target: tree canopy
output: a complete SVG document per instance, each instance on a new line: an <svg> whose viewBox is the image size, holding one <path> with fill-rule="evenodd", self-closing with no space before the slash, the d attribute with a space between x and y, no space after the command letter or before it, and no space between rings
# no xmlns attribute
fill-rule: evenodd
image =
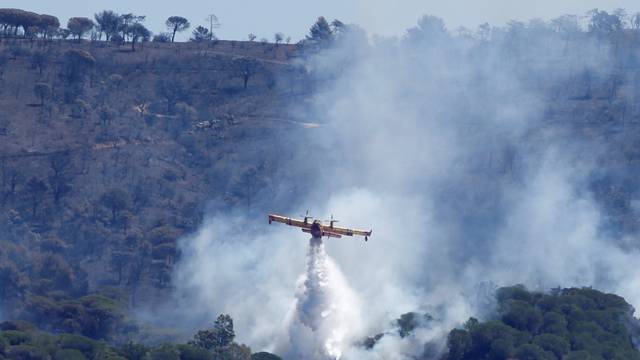
<svg viewBox="0 0 640 360"><path fill-rule="evenodd" d="M113 35L116 35L121 27L122 21L121 17L113 11L109 10L105 10L95 14L94 17L98 27L101 33L104 33L106 37L106 41L109 41Z"/></svg>
<svg viewBox="0 0 640 360"><path fill-rule="evenodd" d="M123 190L118 188L112 188L104 192L100 198L101 203L111 211L112 215L112 222L115 222L119 212L128 208L131 206L131 200L129 194Z"/></svg>
<svg viewBox="0 0 640 360"><path fill-rule="evenodd" d="M135 51L135 45L138 40L144 41L148 41L151 37L151 33L145 26L140 23L135 23L129 27L129 34L131 39L132 51Z"/></svg>
<svg viewBox="0 0 640 360"><path fill-rule="evenodd" d="M94 23L91 19L84 17L73 17L68 20L67 27L71 33L77 37L77 40L79 40L96 25Z"/></svg>
<svg viewBox="0 0 640 360"><path fill-rule="evenodd" d="M185 30L189 28L190 27L190 23L189 22L186 18L178 16L171 16L165 22L168 29L172 30L172 33L171 42L174 42L176 32L180 32Z"/></svg>
<svg viewBox="0 0 640 360"><path fill-rule="evenodd" d="M522 285L498 289L496 297L498 304L498 318L483 323L471 318L462 329L453 329L448 336L448 360L497 359L505 359L509 358L543 360L568 359L640 359L640 353L635 348L631 339L640 333L638 321L633 319L633 308L617 295L607 294L588 288L556 289L549 294L527 291Z"/></svg>

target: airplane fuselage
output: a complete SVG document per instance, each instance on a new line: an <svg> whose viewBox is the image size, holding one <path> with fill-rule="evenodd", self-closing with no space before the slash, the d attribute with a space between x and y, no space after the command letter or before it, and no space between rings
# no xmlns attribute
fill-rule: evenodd
<svg viewBox="0 0 640 360"><path fill-rule="evenodd" d="M313 237L320 238L324 235L321 227L319 222L318 221L314 221L311 226L311 230L310 232Z"/></svg>

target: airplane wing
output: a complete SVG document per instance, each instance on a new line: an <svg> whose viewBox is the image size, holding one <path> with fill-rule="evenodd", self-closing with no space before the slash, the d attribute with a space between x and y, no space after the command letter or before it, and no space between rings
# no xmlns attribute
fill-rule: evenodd
<svg viewBox="0 0 640 360"><path fill-rule="evenodd" d="M291 218L273 214L269 214L269 224L273 221L282 223L287 225L299 227L305 229L310 229L312 224L311 222L304 222L306 221Z"/></svg>
<svg viewBox="0 0 640 360"><path fill-rule="evenodd" d="M354 229L344 228L340 227L323 225L323 231L347 236L351 236L356 235L363 236L368 238L371 234L372 232L370 229L369 231Z"/></svg>

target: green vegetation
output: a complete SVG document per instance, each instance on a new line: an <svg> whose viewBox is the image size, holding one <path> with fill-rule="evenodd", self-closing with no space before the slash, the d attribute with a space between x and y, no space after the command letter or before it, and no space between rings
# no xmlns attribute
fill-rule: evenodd
<svg viewBox="0 0 640 360"><path fill-rule="evenodd" d="M496 294L499 319L482 322L470 317L462 329L453 329L448 336L448 360L497 359L557 360L568 359L640 359L640 352L633 347L632 338L640 334L638 323L633 317L634 309L619 296L604 293L588 288L555 289L549 294L529 292L522 286L514 286L499 289Z"/></svg>
<svg viewBox="0 0 640 360"><path fill-rule="evenodd" d="M58 335L54 335L37 330L34 326L28 323L19 321L11 321L0 323L0 359L61 360L78 360L93 359L116 360L154 360L158 359L195 360L279 360L278 356L265 352L252 354L250 348L244 345L233 342L234 334L232 318L227 315L220 315L211 329L199 331L191 342L187 344L162 344L155 346L149 346L129 342L121 346L114 346L102 341L97 341L81 335L63 333Z"/></svg>

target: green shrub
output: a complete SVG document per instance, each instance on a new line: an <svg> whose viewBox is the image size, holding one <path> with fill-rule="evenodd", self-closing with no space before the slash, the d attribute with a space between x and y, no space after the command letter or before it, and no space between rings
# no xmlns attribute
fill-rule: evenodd
<svg viewBox="0 0 640 360"><path fill-rule="evenodd" d="M571 351L564 360L589 360L593 359L590 354L586 351Z"/></svg>
<svg viewBox="0 0 640 360"><path fill-rule="evenodd" d="M154 349L148 353L148 357L147 355L148 360L180 360L180 351L175 347L171 345L163 345L158 348Z"/></svg>
<svg viewBox="0 0 640 360"><path fill-rule="evenodd" d="M266 352L260 352L252 354L251 359L252 360L282 360L280 357L270 353Z"/></svg>
<svg viewBox="0 0 640 360"><path fill-rule="evenodd" d="M488 356L489 359L494 359L496 360L509 358L514 352L513 342L508 338L503 339L496 339L492 341L490 350Z"/></svg>
<svg viewBox="0 0 640 360"><path fill-rule="evenodd" d="M570 349L570 343L565 339L559 336L551 334L542 334L534 338L533 343L539 346L546 351L552 352L558 359L562 359L564 355L568 353Z"/></svg>
<svg viewBox="0 0 640 360"><path fill-rule="evenodd" d="M0 337L4 338L10 345L18 345L23 344L29 342L31 338L30 334L22 331L14 330L8 330L0 332Z"/></svg>
<svg viewBox="0 0 640 360"><path fill-rule="evenodd" d="M59 339L59 346L64 349L73 349L77 350L81 352L89 358L93 358L93 357L101 346L101 344L96 341L81 335L73 334L62 334Z"/></svg>
<svg viewBox="0 0 640 360"><path fill-rule="evenodd" d="M563 335L567 333L567 321L564 316L560 313L556 312L549 312L543 315L543 324L540 332L546 333L550 333L559 335Z"/></svg>
<svg viewBox="0 0 640 360"><path fill-rule="evenodd" d="M18 320L12 320L8 321L5 321L1 323L0 324L0 331L12 330L27 331L31 331L36 329L36 326L26 321Z"/></svg>
<svg viewBox="0 0 640 360"><path fill-rule="evenodd" d="M526 344L521 346L515 350L515 357L519 360L555 360L553 353L544 351L541 347L533 344Z"/></svg>
<svg viewBox="0 0 640 360"><path fill-rule="evenodd" d="M447 340L449 351L449 360L461 360L465 358L466 354L470 352L472 348L472 341L471 336L468 331L457 329L453 329L449 334Z"/></svg>
<svg viewBox="0 0 640 360"><path fill-rule="evenodd" d="M180 355L180 360L209 360L213 359L213 354L205 349L189 345L179 345L178 348Z"/></svg>
<svg viewBox="0 0 640 360"><path fill-rule="evenodd" d="M81 351L74 349L60 349L55 352L54 356L54 360L86 360L87 358Z"/></svg>
<svg viewBox="0 0 640 360"><path fill-rule="evenodd" d="M531 293L529 293L523 285L515 285L515 286L499 288L496 292L496 298L499 303L504 303L510 300L518 300L528 302L531 300Z"/></svg>
<svg viewBox="0 0 640 360"><path fill-rule="evenodd" d="M509 300L505 305L505 310L502 317L502 321L508 325L522 331L537 332L543 321L543 316L539 310L527 302L519 300Z"/></svg>
<svg viewBox="0 0 640 360"><path fill-rule="evenodd" d="M49 360L50 358L48 354L43 350L34 346L26 345L18 345L14 346L10 346L6 354L9 359L23 360Z"/></svg>
<svg viewBox="0 0 640 360"><path fill-rule="evenodd" d="M143 360L149 350L147 347L141 344L131 342L119 348L119 354L130 360Z"/></svg>

